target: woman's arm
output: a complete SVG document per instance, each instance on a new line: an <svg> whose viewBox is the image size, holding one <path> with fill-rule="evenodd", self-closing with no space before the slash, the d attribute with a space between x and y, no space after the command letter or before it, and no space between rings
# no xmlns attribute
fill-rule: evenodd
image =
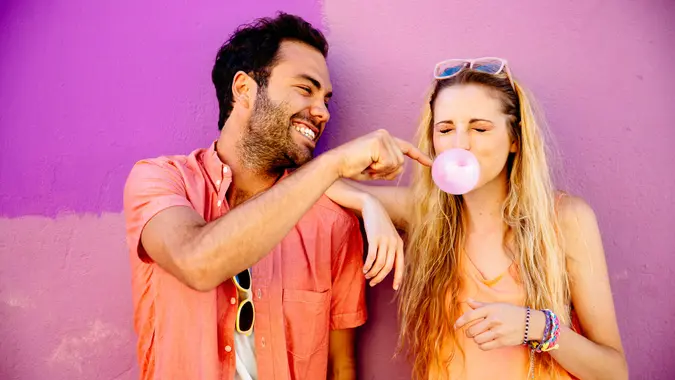
<svg viewBox="0 0 675 380"><path fill-rule="evenodd" d="M393 289L397 290L402 280L405 262L403 242L393 222L394 218L399 218L399 223L408 223L402 220L409 214L404 211L406 206L399 203L407 199L405 195L408 188L391 188L379 189L375 186L367 186L356 183L339 180L332 185L325 194L338 205L356 211L362 219L368 244L368 251L364 266L365 277L370 280L370 285L373 286L379 283L394 269Z"/></svg>
<svg viewBox="0 0 675 380"><path fill-rule="evenodd" d="M367 185L354 181L342 179L337 181L326 191L326 195L336 203L346 208L353 210L361 215L364 200L366 195L370 195L377 199L383 206L394 224L398 229L405 230L408 226L412 217L412 196L410 187L386 186L377 186Z"/></svg>
<svg viewBox="0 0 675 380"><path fill-rule="evenodd" d="M628 370L618 327L602 241L595 214L589 205L579 198L566 196L561 199L559 211L560 225L564 238L570 279L572 302L580 320L583 336L567 328L562 328L559 339L559 350L549 351L562 367L577 377L583 379L628 379Z"/></svg>
<svg viewBox="0 0 675 380"><path fill-rule="evenodd" d="M591 208L580 198L566 197L561 200L559 212L560 226L563 234L571 287L572 302L580 320L583 336L562 325L558 341L559 348L548 353L566 370L581 379L628 379L628 371L619 333L600 234L595 216ZM525 328L525 308L508 303L483 303L468 299L467 304L471 309L463 314L455 323L456 329L466 329L466 333L482 350L491 350L507 346L516 346L522 344ZM528 338L536 340L542 340L546 322L544 313L540 311L533 311ZM467 328L472 321L476 323Z"/></svg>

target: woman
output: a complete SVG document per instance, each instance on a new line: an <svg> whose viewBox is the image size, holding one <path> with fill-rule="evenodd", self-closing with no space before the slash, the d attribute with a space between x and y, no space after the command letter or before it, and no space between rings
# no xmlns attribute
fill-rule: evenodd
<svg viewBox="0 0 675 380"><path fill-rule="evenodd" d="M433 158L449 148L467 149L477 157L481 170L478 185L467 194L456 196L441 192L432 180L430 168L416 166L412 188L353 186L377 198L396 225L406 230L409 236L405 274L399 296L400 342L410 353L416 379L567 379L573 376L583 379L624 379L628 373L617 324L601 239L594 213L582 199L554 192L541 127L534 114L530 98L521 85L511 77L506 61L495 57L475 60L449 60L436 65L434 82L424 108L418 131L419 149ZM376 248L390 255L377 254L376 269L370 267L374 255L370 255L366 265L378 283L393 263L391 246ZM353 208L357 192L350 186L340 182L327 194L337 202ZM364 220L371 225L380 224L378 206L369 201L364 203Z"/></svg>

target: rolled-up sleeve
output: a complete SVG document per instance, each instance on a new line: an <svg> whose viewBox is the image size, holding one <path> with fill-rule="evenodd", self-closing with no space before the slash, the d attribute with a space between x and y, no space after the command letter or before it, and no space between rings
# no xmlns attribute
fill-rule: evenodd
<svg viewBox="0 0 675 380"><path fill-rule="evenodd" d="M168 208L176 206L182 206L193 207L188 199L184 181L177 167L168 160L160 159L138 161L134 166L127 179L124 190L124 211L126 222L126 230L127 242L131 250L135 250L139 258L146 262L151 261L140 244L141 234L148 221L158 213Z"/></svg>

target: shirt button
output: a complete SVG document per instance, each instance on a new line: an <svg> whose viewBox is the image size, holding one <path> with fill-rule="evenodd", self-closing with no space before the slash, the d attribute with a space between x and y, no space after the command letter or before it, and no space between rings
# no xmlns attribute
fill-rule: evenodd
<svg viewBox="0 0 675 380"><path fill-rule="evenodd" d="M228 171L228 167L224 166L223 169L223 173L227 173Z"/></svg>
<svg viewBox="0 0 675 380"><path fill-rule="evenodd" d="M258 299L261 299L262 297L262 293L260 289L257 289L257 295Z"/></svg>
<svg viewBox="0 0 675 380"><path fill-rule="evenodd" d="M223 200L218 200L217 202L217 206L220 207L221 207L223 202L221 201Z"/></svg>
<svg viewBox="0 0 675 380"><path fill-rule="evenodd" d="M264 337L262 337L261 341L262 347L265 347L266 345L266 341Z"/></svg>
<svg viewBox="0 0 675 380"><path fill-rule="evenodd" d="M236 304L236 300L233 296L230 301L231 304L234 305Z"/></svg>
<svg viewBox="0 0 675 380"><path fill-rule="evenodd" d="M227 345L225 348L225 351L229 353L229 351L230 353L232 349L231 346Z"/></svg>
<svg viewBox="0 0 675 380"><path fill-rule="evenodd" d="M220 186L221 182L221 180L217 180L216 183L217 186Z"/></svg>

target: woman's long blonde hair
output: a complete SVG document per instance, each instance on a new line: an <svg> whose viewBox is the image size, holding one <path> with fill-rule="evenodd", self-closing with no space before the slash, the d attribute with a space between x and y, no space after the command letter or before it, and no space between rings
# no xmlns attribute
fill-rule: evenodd
<svg viewBox="0 0 675 380"><path fill-rule="evenodd" d="M471 70L464 70L454 77L434 82L423 110L417 136L419 149L433 158L436 154L433 145L433 104L440 90L453 85L472 84L486 87L502 101L504 113L511 116L510 132L518 147L507 161L508 192L502 208L503 219L508 227L509 244L518 273L526 294L526 305L536 309L552 309L566 325L570 320L570 296L564 254L555 216L555 193L547 160L545 139L527 93L516 81L512 87L506 75L497 76ZM441 192L433 182L430 167L416 166L413 185L414 203L414 214L411 225L406 260L406 272L399 297L399 318L401 325L399 348L408 352L413 364L413 376L417 379L428 379L431 371L445 374L448 363L459 353L462 361L463 355L453 324L461 315L458 297L463 284L461 271L467 221L462 197ZM548 355L541 355L542 360L538 360L537 371L543 370L550 372L556 364ZM450 352L446 357L441 357L441 352Z"/></svg>

